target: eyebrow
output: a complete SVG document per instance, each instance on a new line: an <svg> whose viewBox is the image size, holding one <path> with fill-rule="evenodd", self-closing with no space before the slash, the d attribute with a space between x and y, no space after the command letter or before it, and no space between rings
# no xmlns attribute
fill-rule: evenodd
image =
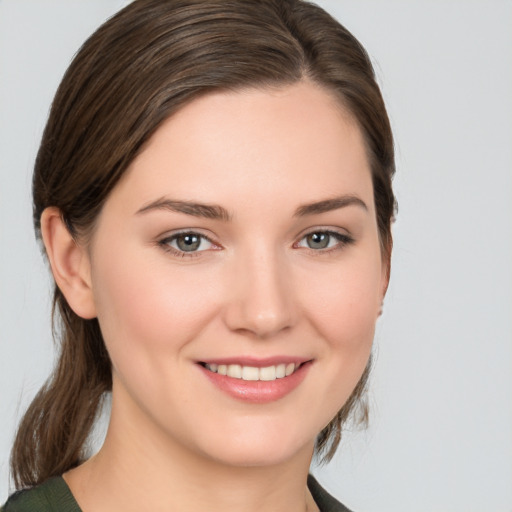
<svg viewBox="0 0 512 512"><path fill-rule="evenodd" d="M160 198L145 205L136 212L136 214L142 214L150 211L159 210L165 210L213 220L230 221L232 217L230 213L223 207L219 205L207 204L190 201L173 200L166 198ZM359 206L368 212L368 206L359 198L353 195L345 195L337 197L314 202L299 206L294 213L294 217L302 217L310 215L325 213L331 211L353 205Z"/></svg>
<svg viewBox="0 0 512 512"><path fill-rule="evenodd" d="M323 213L353 205L361 207L366 211L368 211L367 205L358 197L354 195L344 195L337 197L319 201L303 205L296 209L294 216L299 217Z"/></svg>
<svg viewBox="0 0 512 512"><path fill-rule="evenodd" d="M160 198L140 208L136 213L140 214L155 210L166 210L198 217L216 220L227 221L231 220L231 216L227 210L221 206L217 205L204 204L190 201L185 201L173 200L166 198Z"/></svg>

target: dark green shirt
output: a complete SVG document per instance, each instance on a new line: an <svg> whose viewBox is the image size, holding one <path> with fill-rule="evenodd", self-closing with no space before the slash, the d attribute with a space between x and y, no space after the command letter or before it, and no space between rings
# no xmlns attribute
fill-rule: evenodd
<svg viewBox="0 0 512 512"><path fill-rule="evenodd" d="M62 477L55 477L48 480L42 484L31 489L19 491L13 494L1 510L1 512L82 512L74 498L69 488ZM322 512L349 512L351 511L326 492L311 475L308 478L308 487L315 501Z"/></svg>
<svg viewBox="0 0 512 512"><path fill-rule="evenodd" d="M11 496L1 510L1 512L82 512L73 496L69 488L62 477L54 477L39 485L30 489L18 491Z"/></svg>

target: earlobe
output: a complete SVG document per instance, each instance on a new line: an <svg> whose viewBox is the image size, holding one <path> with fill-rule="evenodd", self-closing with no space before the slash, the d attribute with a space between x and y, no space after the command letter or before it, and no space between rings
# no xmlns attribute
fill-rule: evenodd
<svg viewBox="0 0 512 512"><path fill-rule="evenodd" d="M85 319L90 319L96 317L96 310L92 290L90 266L90 259L85 247L79 245L71 235L63 220L59 209L55 207L49 207L44 210L41 217L41 233L56 284L63 294L72 310L79 316Z"/></svg>

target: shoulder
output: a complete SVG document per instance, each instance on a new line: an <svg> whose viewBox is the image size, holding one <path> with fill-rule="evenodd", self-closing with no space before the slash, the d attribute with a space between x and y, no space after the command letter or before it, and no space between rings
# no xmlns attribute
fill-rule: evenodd
<svg viewBox="0 0 512 512"><path fill-rule="evenodd" d="M60 477L54 477L35 487L15 492L0 510L2 512L81 512L65 481Z"/></svg>
<svg viewBox="0 0 512 512"><path fill-rule="evenodd" d="M313 497L321 512L351 512L350 510L332 496L326 491L321 486L313 476L309 474L308 479L308 487Z"/></svg>

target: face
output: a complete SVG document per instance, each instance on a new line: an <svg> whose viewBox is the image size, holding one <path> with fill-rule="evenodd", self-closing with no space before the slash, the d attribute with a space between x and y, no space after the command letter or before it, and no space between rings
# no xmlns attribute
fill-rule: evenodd
<svg viewBox="0 0 512 512"><path fill-rule="evenodd" d="M189 104L159 128L109 197L99 218L88 249L92 290L96 311L113 366L113 427L121 433L127 425L137 436L231 465L265 465L291 459L299 452L312 449L315 437L345 403L366 366L386 282L377 229L371 177L360 130L329 93L311 84L303 83L282 88L211 94Z"/></svg>

